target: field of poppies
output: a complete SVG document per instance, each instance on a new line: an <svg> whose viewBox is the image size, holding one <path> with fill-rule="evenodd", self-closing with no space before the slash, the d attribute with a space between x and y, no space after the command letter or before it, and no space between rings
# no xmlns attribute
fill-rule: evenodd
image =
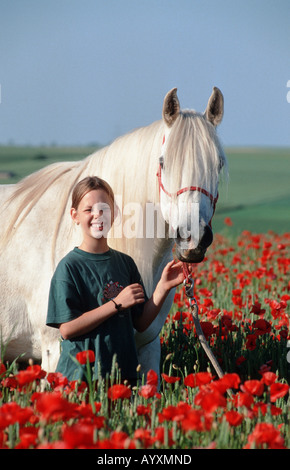
<svg viewBox="0 0 290 470"><path fill-rule="evenodd" d="M88 383L69 382L57 373L48 374L38 365L30 364L25 370L19 370L16 364L0 363L0 449L223 449L290 449L289 417L290 350L289 333L290 278L290 233L278 235L274 233L256 234L245 232L234 238L227 236L225 230L224 235L217 234L204 262L194 267L195 293L199 308L199 317L205 336L224 372L222 379L217 377L197 339L188 301L182 287L176 292L174 305L160 336L162 355L160 388L156 373L152 371L133 388L119 382L117 364L107 379L91 383L89 362L93 353L85 351L76 358L82 364L87 364ZM230 226L232 220L226 219L226 224Z"/></svg>

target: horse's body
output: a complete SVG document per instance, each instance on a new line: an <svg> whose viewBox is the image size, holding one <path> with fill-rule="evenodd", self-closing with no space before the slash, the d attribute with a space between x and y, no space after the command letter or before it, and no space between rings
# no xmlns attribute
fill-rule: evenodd
<svg viewBox="0 0 290 470"><path fill-rule="evenodd" d="M223 112L223 99L218 89L214 89L204 115L189 111L180 111L175 88L165 96L163 108L163 119L119 138L110 145L98 151L78 163L60 163L51 165L29 176L17 184L0 186L1 214L1 246L0 287L1 297L0 320L2 342L6 346L5 359L11 360L24 353L26 358L42 359L42 367L47 371L54 371L59 355L59 330L45 326L49 286L56 265L63 256L81 241L81 235L72 223L70 216L71 190L78 181L88 175L97 175L106 180L112 186L123 215L123 223L113 227L109 245L132 256L140 271L148 296L152 293L164 266L172 257L172 248L175 240L177 257L185 261L200 262L212 238L209 226L214 210L212 202L206 193L216 196L220 163L224 163L225 159L215 133L215 127L221 121ZM159 334L171 306L174 292L171 292L159 315L145 332L135 334L140 363L144 372L151 368L158 371L160 356ZM156 209L160 201L160 211L155 211L160 222L166 220L166 236L146 236L146 219L143 232L137 229L137 213L144 217L149 204ZM199 227L199 239L189 235L185 240L180 237L180 228L192 231L187 207L189 202L198 203L197 223ZM164 161L159 168L159 186L156 174L161 153ZM175 239L168 235L168 227L174 227ZM181 188L186 188L177 198L176 192ZM178 218L175 210L179 206Z"/></svg>

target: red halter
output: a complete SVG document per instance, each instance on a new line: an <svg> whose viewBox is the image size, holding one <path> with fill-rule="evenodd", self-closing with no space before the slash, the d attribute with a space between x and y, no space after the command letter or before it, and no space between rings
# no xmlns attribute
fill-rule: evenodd
<svg viewBox="0 0 290 470"><path fill-rule="evenodd" d="M200 187L196 186L188 186L190 187L185 187L177 191L175 194L177 196L185 192L192 191L192 192L196 191L200 192L208 197L212 203L213 209L215 212L215 207L218 200L218 192L216 197L215 197L210 193L204 189ZM162 166L163 165L159 164L157 175L159 187L159 194L161 190L167 195L167 196L172 197L174 194L167 191L164 186L161 179L161 174Z"/></svg>

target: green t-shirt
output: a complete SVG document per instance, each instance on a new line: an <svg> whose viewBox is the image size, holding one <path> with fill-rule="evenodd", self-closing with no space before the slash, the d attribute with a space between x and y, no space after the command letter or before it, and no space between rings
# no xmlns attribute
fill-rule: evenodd
<svg viewBox="0 0 290 470"><path fill-rule="evenodd" d="M51 281L46 325L57 327L61 324L75 319L83 313L96 308L116 297L123 288L134 283L139 283L144 287L139 273L135 263L131 257L115 250L111 249L102 254L93 254L74 248L59 263ZM131 308L118 312L87 334L67 340L61 340L61 352L56 371L60 372L70 380L85 379L82 369L72 360L71 356L75 357L78 352L92 349L95 353L94 375L96 379L98 375L105 377L107 373L111 373L113 357L116 354L116 361L121 371L122 380L135 380L137 375L136 370L138 363L134 335L132 316L141 314L144 304L139 304ZM97 370L99 364L102 370Z"/></svg>

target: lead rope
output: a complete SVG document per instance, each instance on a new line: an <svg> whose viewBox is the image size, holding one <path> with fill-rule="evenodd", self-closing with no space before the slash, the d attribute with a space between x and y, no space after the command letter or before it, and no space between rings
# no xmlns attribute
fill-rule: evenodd
<svg viewBox="0 0 290 470"><path fill-rule="evenodd" d="M201 344L210 361L216 372L219 378L222 378L224 374L217 360L211 350L205 337L201 327L198 315L198 305L196 300L194 296L194 281L189 272L187 263L183 263L183 270L185 278L183 282L185 289L185 293L189 300L191 312L198 337Z"/></svg>

